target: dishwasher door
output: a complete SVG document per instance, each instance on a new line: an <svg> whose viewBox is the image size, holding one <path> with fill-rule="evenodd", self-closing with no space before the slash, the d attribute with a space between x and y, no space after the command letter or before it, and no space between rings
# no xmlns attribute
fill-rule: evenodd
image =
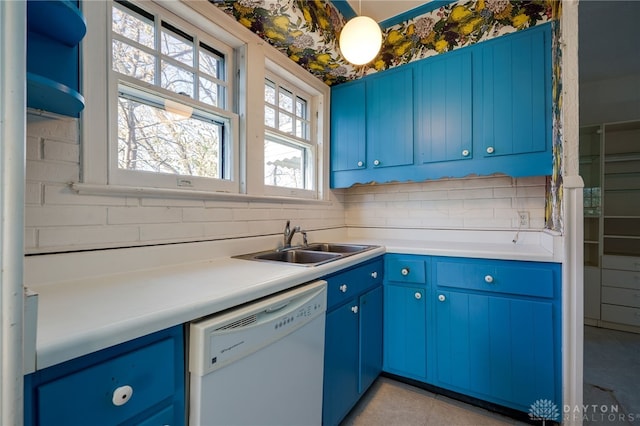
<svg viewBox="0 0 640 426"><path fill-rule="evenodd" d="M318 281L191 324L189 369L190 379L189 423L194 426L223 425L320 425L322 417L322 394L324 354L324 337L326 302L326 282Z"/></svg>

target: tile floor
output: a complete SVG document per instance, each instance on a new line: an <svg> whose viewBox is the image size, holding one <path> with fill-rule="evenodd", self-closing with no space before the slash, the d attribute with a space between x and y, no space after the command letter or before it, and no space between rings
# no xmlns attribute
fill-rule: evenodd
<svg viewBox="0 0 640 426"><path fill-rule="evenodd" d="M586 424L629 425L640 425L640 334L628 333L592 327L585 327L584 380L584 404L588 406L583 419ZM418 388L381 376L344 420L341 426L369 426L466 425L523 425L519 421Z"/></svg>

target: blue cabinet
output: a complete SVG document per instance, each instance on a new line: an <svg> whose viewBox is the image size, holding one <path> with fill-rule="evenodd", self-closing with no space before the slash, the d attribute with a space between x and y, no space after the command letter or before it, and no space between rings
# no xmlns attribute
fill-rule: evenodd
<svg viewBox="0 0 640 426"><path fill-rule="evenodd" d="M184 346L182 325L81 357L25 376L25 425L50 425L61 424L67 425L162 424L183 425L185 421L185 403Z"/></svg>
<svg viewBox="0 0 640 426"><path fill-rule="evenodd" d="M427 382L427 319L428 288L426 275L428 258L416 255L386 254L385 259L384 298L384 358L383 371L421 381Z"/></svg>
<svg viewBox="0 0 640 426"><path fill-rule="evenodd" d="M331 187L345 187L357 182L366 182L376 180L378 171L387 168L414 164L413 121L413 69L409 67L402 67L380 73L358 81L340 85L332 89L331 100Z"/></svg>
<svg viewBox="0 0 640 426"><path fill-rule="evenodd" d="M472 117L472 53L468 48L460 51L438 56L429 60L418 61L415 65L414 104L415 143L419 150L421 163L429 163L456 160L469 160L473 158Z"/></svg>
<svg viewBox="0 0 640 426"><path fill-rule="evenodd" d="M536 400L549 400L561 408L560 307L560 268L558 264L434 257L432 261L435 290L432 298L435 320L432 331L434 338L433 381L435 385L526 412Z"/></svg>
<svg viewBox="0 0 640 426"><path fill-rule="evenodd" d="M366 142L366 160L358 160L361 168L341 168L342 158L332 162L332 187L348 187L356 183L403 181L420 181L445 177L462 177L470 175L489 175L500 173L515 177L549 175L552 171L552 157L551 28L549 23L520 31L365 77L356 83L365 86L364 114L362 104L346 97L340 85L331 90L339 95L332 100L332 119L358 111L359 120L350 120L351 126L365 126L364 131L340 125L332 135L332 154L345 150L342 145L350 146L349 150L362 149L362 134ZM354 143L352 135L356 133L358 137Z"/></svg>
<svg viewBox="0 0 640 426"><path fill-rule="evenodd" d="M79 45L86 32L86 22L76 3L69 0L28 0L27 8L27 106L65 115L76 116L84 107L84 99L79 92Z"/></svg>
<svg viewBox="0 0 640 426"><path fill-rule="evenodd" d="M337 425L351 409L380 373L382 366L382 272L384 267L380 258L356 267L327 277L328 287L328 311L326 321L323 396L323 425Z"/></svg>
<svg viewBox="0 0 640 426"><path fill-rule="evenodd" d="M331 93L331 170L336 171L355 170L364 168L366 164L366 133L365 110L365 81L361 80L354 82L340 85L334 88Z"/></svg>

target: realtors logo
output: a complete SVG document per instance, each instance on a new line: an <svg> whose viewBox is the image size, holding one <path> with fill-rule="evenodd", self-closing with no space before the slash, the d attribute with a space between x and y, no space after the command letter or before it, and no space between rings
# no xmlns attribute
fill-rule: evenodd
<svg viewBox="0 0 640 426"><path fill-rule="evenodd" d="M559 419L560 413L557 407L553 401L546 399L539 399L532 404L529 409L529 417L533 420L542 420L543 426L547 420L555 421Z"/></svg>

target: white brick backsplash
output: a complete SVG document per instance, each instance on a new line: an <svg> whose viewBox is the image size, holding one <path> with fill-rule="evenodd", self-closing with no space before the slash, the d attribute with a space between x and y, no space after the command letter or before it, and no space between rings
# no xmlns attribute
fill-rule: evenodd
<svg viewBox="0 0 640 426"><path fill-rule="evenodd" d="M110 207L108 210L108 224L138 224L161 223L176 223L182 221L182 209L170 207Z"/></svg>
<svg viewBox="0 0 640 426"><path fill-rule="evenodd" d="M26 160L26 179L31 181L50 182L68 183L69 182L77 182L79 178L79 167L77 163L42 161Z"/></svg>
<svg viewBox="0 0 640 426"><path fill-rule="evenodd" d="M232 209L216 208L184 208L182 218L184 222L218 222L231 221L233 218Z"/></svg>
<svg viewBox="0 0 640 426"><path fill-rule="evenodd" d="M39 207L27 205L25 208L25 225L30 226L42 227L51 226L65 226L88 225L102 225L106 223L106 209L101 207L87 206L45 206Z"/></svg>
<svg viewBox="0 0 640 426"><path fill-rule="evenodd" d="M26 139L26 160L42 160L41 148L42 146L42 138L34 136L28 136Z"/></svg>
<svg viewBox="0 0 640 426"><path fill-rule="evenodd" d="M186 223L164 224L146 224L140 226L140 240L144 242L159 241L167 242L176 241L192 241L198 239L204 238L205 234L204 232L205 228L204 224L196 223Z"/></svg>
<svg viewBox="0 0 640 426"><path fill-rule="evenodd" d="M33 136L45 138L49 138L74 142L78 142L78 120L73 118L63 117L47 117L29 113L27 116L28 127L27 131L29 136Z"/></svg>
<svg viewBox="0 0 640 426"><path fill-rule="evenodd" d="M64 161L68 162L77 163L79 162L79 145L76 143L64 142L48 139L43 140L43 153L42 155L44 160Z"/></svg>
<svg viewBox="0 0 640 426"><path fill-rule="evenodd" d="M116 244L127 245L131 245L140 241L139 234L139 228L134 226L123 226L84 227L78 226L76 227L66 227L44 228L39 230L38 241L39 246L43 248L53 247L74 248L79 248L101 246L112 246Z"/></svg>
<svg viewBox="0 0 640 426"><path fill-rule="evenodd" d="M249 226L248 222L236 222L230 221L228 222L209 222L204 225L204 232L206 237L222 237L226 238L233 237L249 236Z"/></svg>
<svg viewBox="0 0 640 426"><path fill-rule="evenodd" d="M89 205L100 206L126 206L126 199L121 197L111 196L104 196L80 195L71 189L68 185L52 184L46 184L44 190L44 202L48 205Z"/></svg>
<svg viewBox="0 0 640 426"><path fill-rule="evenodd" d="M144 198L137 200L139 201L136 205L155 207L205 207L206 203L202 200L180 199L173 199L151 198Z"/></svg>
<svg viewBox="0 0 640 426"><path fill-rule="evenodd" d="M25 182L25 204L35 204L40 205L42 202L42 184L38 182Z"/></svg>

